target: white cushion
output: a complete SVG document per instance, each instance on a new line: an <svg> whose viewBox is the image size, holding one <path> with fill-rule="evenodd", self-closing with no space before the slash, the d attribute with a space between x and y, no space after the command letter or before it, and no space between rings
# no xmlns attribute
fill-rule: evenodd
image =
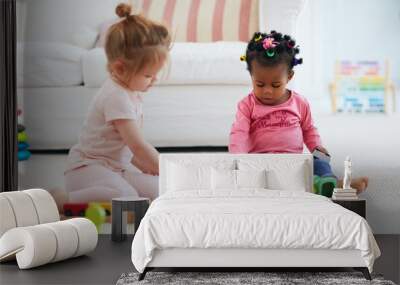
<svg viewBox="0 0 400 285"><path fill-rule="evenodd" d="M6 232L0 239L0 261L13 259L16 258L18 265L20 269L26 269L42 265L51 262L55 255L57 250L57 241L53 231L49 228L42 225L34 225L36 226L14 228Z"/></svg>
<svg viewBox="0 0 400 285"><path fill-rule="evenodd" d="M281 158L268 160L264 159L244 160L242 159L238 160L238 166L239 170L267 170L267 188L274 190L303 191L309 191L312 189L308 189L309 182L310 170L304 160L292 158Z"/></svg>
<svg viewBox="0 0 400 285"><path fill-rule="evenodd" d="M105 52L103 48L94 48L83 55L82 60L82 68L84 85L87 87L91 87L96 88L101 87L104 82L108 76L107 65L107 60Z"/></svg>
<svg viewBox="0 0 400 285"><path fill-rule="evenodd" d="M26 269L36 267L51 262L55 262L69 258L85 254L92 250L96 247L98 239L97 231L95 225L89 220L82 218L69 219L71 220L59 221L54 223L44 224L27 227L20 227L14 228L6 232L0 239L0 261L7 260L15 256L20 269Z"/></svg>
<svg viewBox="0 0 400 285"><path fill-rule="evenodd" d="M13 210L9 201L2 195L0 195L0 237L6 232L11 229L16 227L16 221Z"/></svg>
<svg viewBox="0 0 400 285"><path fill-rule="evenodd" d="M238 170L222 169L218 169L212 168L211 173L211 190L228 190L253 189L267 188L267 178L265 169L261 170Z"/></svg>
<svg viewBox="0 0 400 285"><path fill-rule="evenodd" d="M38 216L34 205L32 200L30 196L21 191L16 191L12 192L4 192L0 194L7 199L10 204L14 214L17 227L21 227L35 225L39 223Z"/></svg>
<svg viewBox="0 0 400 285"><path fill-rule="evenodd" d="M159 74L159 79L156 85L176 85L199 84L219 84L242 85L251 85L250 77L245 64L239 60L240 56L245 52L246 44L242 42L215 42L211 43L174 43L171 49L170 57L166 65ZM95 48L84 54L82 64L83 71L84 85L88 87L100 87L108 75L106 64L107 62L105 53L103 48Z"/></svg>
<svg viewBox="0 0 400 285"><path fill-rule="evenodd" d="M52 262L55 262L66 259L70 257L74 256L77 251L79 241L78 232L74 229L71 228L70 223L62 222L57 222L53 223L49 223L42 225L51 229L56 238L58 244L55 255L52 260Z"/></svg>
<svg viewBox="0 0 400 285"><path fill-rule="evenodd" d="M168 169L169 173L167 181L167 189L174 191L181 191L197 189L210 189L210 167L204 166L202 167L190 165L183 165L171 163Z"/></svg>
<svg viewBox="0 0 400 285"><path fill-rule="evenodd" d="M17 79L18 87L55 87L78 86L82 84L83 80L81 61L82 56L87 50L70 44L46 42L26 42L17 44Z"/></svg>
<svg viewBox="0 0 400 285"><path fill-rule="evenodd" d="M245 188L267 188L267 171L264 169L260 170L236 170L237 180L237 187L238 189Z"/></svg>
<svg viewBox="0 0 400 285"><path fill-rule="evenodd" d="M231 160L218 160L211 162L204 161L200 161L194 162L189 159L183 160L171 162L172 161L167 162L167 170L166 187L167 191L174 191L197 190L211 190L211 169L234 169L235 165L234 166L235 162Z"/></svg>
<svg viewBox="0 0 400 285"><path fill-rule="evenodd" d="M97 244L98 239L98 235L97 230L94 224L89 220L85 218L74 218L76 219L71 219L64 221L74 227L79 236L79 240L78 247L73 257L79 256L87 253L95 249Z"/></svg>
<svg viewBox="0 0 400 285"><path fill-rule="evenodd" d="M36 212L38 216L38 224L48 223L52 222L59 221L59 213L55 202L53 198L48 191L41 189L31 189L20 192L28 195L32 200L35 207Z"/></svg>
<svg viewBox="0 0 400 285"><path fill-rule="evenodd" d="M84 49L91 49L93 48L98 37L98 32L94 29L87 26L82 26L78 31L73 34L72 39L72 44L73 44Z"/></svg>
<svg viewBox="0 0 400 285"><path fill-rule="evenodd" d="M211 189L214 190L224 189L227 190L234 190L237 188L236 177L236 170L226 169L227 170L222 169L218 169L212 168L211 173Z"/></svg>
<svg viewBox="0 0 400 285"><path fill-rule="evenodd" d="M268 184L268 188L280 190L299 191L307 192L307 175L308 171L304 169L306 166L304 162L297 163L282 163L278 165L273 169L269 170L267 176Z"/></svg>
<svg viewBox="0 0 400 285"><path fill-rule="evenodd" d="M59 221L59 214L54 200L48 192L42 189L29 189L31 190L6 192L0 193L0 261L17 259L18 265L21 269L36 267L50 262L54 262L88 253L96 247L98 238L96 227L90 220L83 218L77 218L64 221Z"/></svg>

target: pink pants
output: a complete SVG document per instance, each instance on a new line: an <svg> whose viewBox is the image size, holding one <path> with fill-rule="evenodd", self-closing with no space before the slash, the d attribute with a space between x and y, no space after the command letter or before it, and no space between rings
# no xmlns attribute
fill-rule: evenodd
<svg viewBox="0 0 400 285"><path fill-rule="evenodd" d="M117 172L99 164L93 164L69 171L65 174L65 187L69 197L69 202L73 203L99 201L109 201L113 198L128 196L146 197L154 200L158 195L158 176L154 176L145 174L134 168L125 171Z"/></svg>

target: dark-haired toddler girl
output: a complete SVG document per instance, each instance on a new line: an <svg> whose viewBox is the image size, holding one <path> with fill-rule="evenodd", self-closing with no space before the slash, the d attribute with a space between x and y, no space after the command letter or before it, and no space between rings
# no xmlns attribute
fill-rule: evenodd
<svg viewBox="0 0 400 285"><path fill-rule="evenodd" d="M302 63L302 59L297 57L299 50L294 39L288 35L284 35L272 30L270 34L256 32L248 44L246 54L240 58L246 62L252 81L253 89L251 93L239 102L235 121L231 128L229 149L230 153L302 153L304 143L311 152L317 150L328 155L328 151L323 146L318 131L313 123L309 104L306 99L294 91L287 89L287 85L294 75L293 67ZM328 162L314 157L314 174L323 177L335 177ZM365 190L368 184L368 177L361 177L352 179L351 186L359 193ZM338 186L342 187L342 180L338 180Z"/></svg>

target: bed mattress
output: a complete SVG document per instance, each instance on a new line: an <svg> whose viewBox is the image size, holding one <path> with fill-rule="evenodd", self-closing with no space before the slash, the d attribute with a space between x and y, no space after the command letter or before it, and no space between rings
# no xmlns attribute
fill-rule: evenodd
<svg viewBox="0 0 400 285"><path fill-rule="evenodd" d="M231 195L211 196L199 196L196 191L184 191L168 192L153 202L141 223L132 243L132 262L140 273L152 259L155 249L182 248L235 248L306 249L359 250L366 266L372 271L374 260L379 256L380 252L369 226L365 219L354 213L332 202L328 198L306 192L258 189L233 191Z"/></svg>

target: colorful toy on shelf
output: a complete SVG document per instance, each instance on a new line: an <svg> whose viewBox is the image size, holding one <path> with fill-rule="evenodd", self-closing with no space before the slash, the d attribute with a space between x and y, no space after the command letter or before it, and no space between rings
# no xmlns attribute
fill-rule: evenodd
<svg viewBox="0 0 400 285"><path fill-rule="evenodd" d="M24 131L20 132L19 132L17 136L17 141L20 143L27 142L28 138L26 132Z"/></svg>
<svg viewBox="0 0 400 285"><path fill-rule="evenodd" d="M18 135L17 133L18 150L17 157L18 157L18 161L22 161L27 160L30 158L31 154L29 150L28 151L29 145L27 142L28 141L28 137L25 131L25 126L22 124L18 123L17 126ZM17 113L18 117L22 115L22 110L18 108Z"/></svg>
<svg viewBox="0 0 400 285"><path fill-rule="evenodd" d="M22 161L27 160L29 159L31 155L30 151L26 150L18 150L17 157L18 157L18 161Z"/></svg>
<svg viewBox="0 0 400 285"><path fill-rule="evenodd" d="M332 109L333 113L387 113L396 111L396 104L395 100L394 87L390 80L390 67L388 61L337 61L335 68L335 76L334 81L330 86Z"/></svg>
<svg viewBox="0 0 400 285"><path fill-rule="evenodd" d="M315 175L314 174L313 189L315 194L317 194L325 196L329 198L332 197L333 192L336 187L337 183L337 181L335 177L322 177Z"/></svg>
<svg viewBox="0 0 400 285"><path fill-rule="evenodd" d="M29 144L25 142L21 142L19 143L18 144L18 150L17 154L19 162L20 161L28 160L31 155L30 151L28 150L29 146Z"/></svg>

